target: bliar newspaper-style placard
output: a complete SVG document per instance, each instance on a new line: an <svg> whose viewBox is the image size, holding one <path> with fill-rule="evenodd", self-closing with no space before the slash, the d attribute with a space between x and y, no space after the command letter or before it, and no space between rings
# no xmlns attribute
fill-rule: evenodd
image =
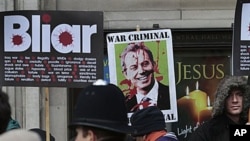
<svg viewBox="0 0 250 141"><path fill-rule="evenodd" d="M176 94L175 79L173 57L173 51L171 29L163 29L161 30L156 30L140 31L117 33L111 33L106 36L108 53L109 69L110 78L110 82L118 86L123 92L126 97L126 103L128 111L128 117L130 118L133 113L138 110L150 106L156 106L160 108L163 113L165 118L165 122L173 122L178 121L178 118L176 102Z"/></svg>
<svg viewBox="0 0 250 141"><path fill-rule="evenodd" d="M103 12L95 11L33 11L28 10L26 11L14 11L0 12L0 32L0 58L1 56L0 65L0 86L14 86L65 87L81 88L93 83L97 78L103 78L103 18Z"/></svg>

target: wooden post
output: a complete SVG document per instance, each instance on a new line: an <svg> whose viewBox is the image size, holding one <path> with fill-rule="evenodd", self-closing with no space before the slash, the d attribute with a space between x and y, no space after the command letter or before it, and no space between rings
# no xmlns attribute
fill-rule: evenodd
<svg viewBox="0 0 250 141"><path fill-rule="evenodd" d="M45 116L46 122L46 141L50 141L50 116L49 111L50 113L49 108L49 90L47 86L45 89L45 111L46 109L45 114L46 118Z"/></svg>
<svg viewBox="0 0 250 141"><path fill-rule="evenodd" d="M136 31L140 31L140 26L138 24L136 27Z"/></svg>

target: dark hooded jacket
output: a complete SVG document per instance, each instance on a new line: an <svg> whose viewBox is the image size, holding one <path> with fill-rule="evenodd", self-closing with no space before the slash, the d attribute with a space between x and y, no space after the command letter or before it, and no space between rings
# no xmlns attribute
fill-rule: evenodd
<svg viewBox="0 0 250 141"><path fill-rule="evenodd" d="M249 105L250 101L249 100L250 90L249 92L249 87L247 84L247 78L243 76L226 76L219 84L217 89L216 94L215 100L213 106L212 116L211 120L208 121L199 126L191 135L189 139L189 141L229 141L229 125L233 124L237 124L225 115L225 101L229 94L229 91L233 88L239 88L242 90L243 94L243 111L240 116L240 124L246 124Z"/></svg>

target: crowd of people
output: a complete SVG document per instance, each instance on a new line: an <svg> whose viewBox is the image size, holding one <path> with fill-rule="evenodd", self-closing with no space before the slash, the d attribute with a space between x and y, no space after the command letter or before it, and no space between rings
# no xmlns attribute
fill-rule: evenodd
<svg viewBox="0 0 250 141"><path fill-rule="evenodd" d="M167 130L163 114L160 108L155 105L135 110L130 119L131 125L128 125L129 121L127 113L126 97L118 86L117 86L100 79L83 89L79 94L75 108L73 112L73 118L68 127L75 132L75 136L70 141L178 141L177 136L172 132ZM242 76L227 76L219 83L216 93L213 108L212 118L201 125L191 134L190 141L222 141L229 140L229 130L228 126L237 124L242 125L247 124L248 115L248 111L250 104L250 91L249 86L247 83L247 78ZM12 141L17 139L20 141L46 141L46 131L37 128L26 130L21 128L19 124L15 122L16 126L11 129L9 124L14 122L11 116L11 108L9 103L9 99L7 94L1 91L0 96L0 141ZM50 134L50 141L55 141L56 139Z"/></svg>

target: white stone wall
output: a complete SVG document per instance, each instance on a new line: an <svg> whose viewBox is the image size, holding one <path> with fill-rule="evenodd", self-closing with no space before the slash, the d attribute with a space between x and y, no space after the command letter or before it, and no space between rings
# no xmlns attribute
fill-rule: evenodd
<svg viewBox="0 0 250 141"><path fill-rule="evenodd" d="M131 29L136 28L136 25L140 25L140 28L148 29L152 28L153 24L159 24L160 28L226 28L231 27L231 25L234 21L234 12L236 4L236 0L0 0L0 11L21 10L65 10L88 11L104 11L104 29ZM12 116L19 121L22 127L27 129L35 127L39 127L46 130L45 109L45 93L44 88L32 87L3 87L3 90L9 94L12 108ZM50 131L55 137L57 141L68 141L67 126L68 118L67 99L67 88L49 88L49 119Z"/></svg>
<svg viewBox="0 0 250 141"><path fill-rule="evenodd" d="M236 4L236 0L90 0L60 0L57 6L58 10L81 10L86 11L90 10L95 11L104 11L104 29L128 29L135 28L137 24L142 28L152 28L152 24L159 24L161 28L207 28L226 27L230 27L233 22L234 16L234 12Z"/></svg>

